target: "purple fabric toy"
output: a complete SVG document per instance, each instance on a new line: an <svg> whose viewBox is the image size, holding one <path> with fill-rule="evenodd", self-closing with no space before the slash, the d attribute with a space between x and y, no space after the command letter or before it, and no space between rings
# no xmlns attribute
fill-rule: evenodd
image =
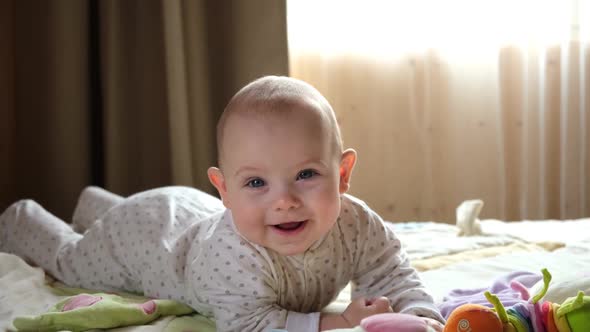
<svg viewBox="0 0 590 332"><path fill-rule="evenodd" d="M495 280L490 288L466 289L457 289L453 290L443 299L443 303L438 306L444 318L448 319L449 315L458 307L466 303L480 304L489 307L493 307L483 294L486 290L496 295L505 307L510 307L518 303L524 303L528 300L523 298L521 292L512 288L511 283L515 282L521 285L525 288L530 288L542 279L542 275L537 273L533 273L526 271L516 271L501 277Z"/></svg>

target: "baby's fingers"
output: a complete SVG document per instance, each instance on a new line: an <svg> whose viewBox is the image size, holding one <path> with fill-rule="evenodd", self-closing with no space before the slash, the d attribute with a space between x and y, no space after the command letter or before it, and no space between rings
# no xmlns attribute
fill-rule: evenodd
<svg viewBox="0 0 590 332"><path fill-rule="evenodd" d="M444 329L444 325L438 321L436 320L424 317L425 318L423 318L427 325L433 329L437 332L442 332Z"/></svg>
<svg viewBox="0 0 590 332"><path fill-rule="evenodd" d="M367 305L370 306L374 307L375 311L378 313L383 313L392 312L392 308L391 308L389 300L385 297L377 297L379 298L374 298L368 301L367 300Z"/></svg>

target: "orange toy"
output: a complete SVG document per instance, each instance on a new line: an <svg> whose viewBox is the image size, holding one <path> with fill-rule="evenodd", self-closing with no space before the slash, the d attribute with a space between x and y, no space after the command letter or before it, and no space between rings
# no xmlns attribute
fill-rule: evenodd
<svg viewBox="0 0 590 332"><path fill-rule="evenodd" d="M444 332L459 332L463 331L492 332L498 332L503 330L503 325L497 314L492 309L482 305L476 304L465 304L460 307L451 313L444 328Z"/></svg>

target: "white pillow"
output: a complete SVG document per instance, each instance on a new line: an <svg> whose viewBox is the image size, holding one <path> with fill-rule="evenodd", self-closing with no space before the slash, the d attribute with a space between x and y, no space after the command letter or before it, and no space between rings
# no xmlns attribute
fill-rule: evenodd
<svg viewBox="0 0 590 332"><path fill-rule="evenodd" d="M543 299L555 303L562 304L567 298L576 296L579 290L583 291L586 295L590 295L590 271L583 271L573 272L571 274L563 275L552 275L552 280L549 286L548 291ZM541 280L530 289L531 296L533 296L541 290L543 286L543 281ZM572 267L573 270L576 267Z"/></svg>

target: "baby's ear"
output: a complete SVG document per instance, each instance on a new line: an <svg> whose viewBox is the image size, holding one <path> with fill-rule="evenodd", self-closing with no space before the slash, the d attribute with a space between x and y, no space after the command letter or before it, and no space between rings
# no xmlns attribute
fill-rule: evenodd
<svg viewBox="0 0 590 332"><path fill-rule="evenodd" d="M339 171L340 179L339 187L340 195L344 193L349 190L350 184L350 180L353 169L356 162L356 151L352 149L346 149L342 154Z"/></svg>
<svg viewBox="0 0 590 332"><path fill-rule="evenodd" d="M224 177L222 171L218 168L214 167L210 167L207 172L209 179L211 183L218 191L223 203L227 209L229 208L228 204L229 204L226 185Z"/></svg>

